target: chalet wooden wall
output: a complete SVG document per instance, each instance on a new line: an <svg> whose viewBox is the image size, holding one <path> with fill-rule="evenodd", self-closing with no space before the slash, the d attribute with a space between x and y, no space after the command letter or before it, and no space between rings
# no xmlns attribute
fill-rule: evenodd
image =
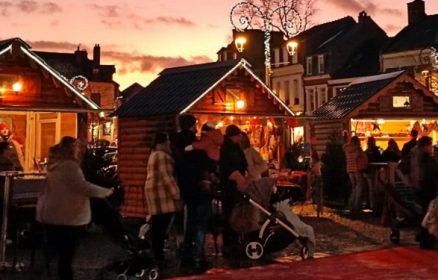
<svg viewBox="0 0 438 280"><path fill-rule="evenodd" d="M143 118L119 118L118 145L118 172L125 191L125 199L121 211L123 216L133 218L144 218L147 214L144 196L144 186L146 178L147 161L151 152L151 143L156 132L164 132L171 133L175 131L175 125L176 115L167 115L165 116L159 116Z"/></svg>
<svg viewBox="0 0 438 280"><path fill-rule="evenodd" d="M329 142L332 137L336 137L336 138L339 143L343 143L343 134L344 126L341 120L331 120L329 121L317 121L312 124L312 135L315 140L315 143L312 143L312 149L316 150L320 156L325 153L326 148L326 144Z"/></svg>

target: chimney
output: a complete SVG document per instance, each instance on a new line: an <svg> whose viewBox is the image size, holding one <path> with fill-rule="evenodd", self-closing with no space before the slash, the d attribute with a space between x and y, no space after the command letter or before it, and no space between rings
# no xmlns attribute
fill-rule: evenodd
<svg viewBox="0 0 438 280"><path fill-rule="evenodd" d="M97 44L94 46L93 53L93 63L94 67L96 67L100 66L100 46L101 45Z"/></svg>
<svg viewBox="0 0 438 280"><path fill-rule="evenodd" d="M363 23L370 19L370 15L369 17L365 11L363 11L359 13L358 19L358 23Z"/></svg>
<svg viewBox="0 0 438 280"><path fill-rule="evenodd" d="M86 50L82 50L80 49L80 45L78 45L77 50L74 52L75 56L76 62L78 65L82 65L87 59L87 52Z"/></svg>
<svg viewBox="0 0 438 280"><path fill-rule="evenodd" d="M426 16L425 9L425 4L423 0L414 0L413 2L407 3L408 9L408 24L410 25L415 23L419 21L425 17Z"/></svg>

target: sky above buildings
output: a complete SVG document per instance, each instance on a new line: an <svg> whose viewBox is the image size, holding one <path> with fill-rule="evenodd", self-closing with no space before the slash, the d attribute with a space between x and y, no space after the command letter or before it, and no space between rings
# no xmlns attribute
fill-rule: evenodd
<svg viewBox="0 0 438 280"><path fill-rule="evenodd" d="M19 37L31 44L33 49L49 51L72 52L79 47L87 50L91 59L94 44L100 44L102 53L101 64L115 64L117 73L115 79L121 86L122 90L136 81L145 87L163 68L207 62L216 60L216 51L231 42L232 26L229 19L230 10L240 0L61 0L0 0L0 39ZM314 25L338 19L349 15L357 20L358 13L365 10L391 37L407 24L407 0L314 0L316 12L312 19ZM438 14L438 0L425 0L427 14Z"/></svg>

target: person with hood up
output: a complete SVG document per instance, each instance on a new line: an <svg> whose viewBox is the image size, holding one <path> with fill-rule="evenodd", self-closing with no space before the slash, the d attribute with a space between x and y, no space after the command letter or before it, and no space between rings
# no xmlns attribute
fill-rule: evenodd
<svg viewBox="0 0 438 280"><path fill-rule="evenodd" d="M38 199L37 208L36 219L46 227L49 243L56 249L58 257L58 276L60 280L72 280L73 276L72 265L77 241L80 235L84 230L86 225L90 223L91 219L90 197L95 197L102 198L110 196L114 190L101 187L87 182L84 176L78 159L79 155L80 145L79 141L75 137L64 136L58 144L50 148L46 182L42 191Z"/></svg>

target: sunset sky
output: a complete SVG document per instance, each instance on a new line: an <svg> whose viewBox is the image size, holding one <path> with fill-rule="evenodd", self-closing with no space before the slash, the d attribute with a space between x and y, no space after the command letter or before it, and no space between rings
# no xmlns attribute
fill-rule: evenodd
<svg viewBox="0 0 438 280"><path fill-rule="evenodd" d="M115 64L117 72L115 78L122 90L136 81L145 87L163 68L212 61L216 61L216 52L230 42L232 27L229 20L229 11L240 0L84 0L0 0L0 39L19 37L30 43L34 50L44 50L64 52L73 52L79 44L81 49L87 49L91 59L93 45L99 42L102 52L101 64ZM316 24L334 20L350 15L356 19L360 11L365 10L391 37L407 24L407 0L315 0L316 15L311 20ZM438 14L438 0L426 0L426 14Z"/></svg>

